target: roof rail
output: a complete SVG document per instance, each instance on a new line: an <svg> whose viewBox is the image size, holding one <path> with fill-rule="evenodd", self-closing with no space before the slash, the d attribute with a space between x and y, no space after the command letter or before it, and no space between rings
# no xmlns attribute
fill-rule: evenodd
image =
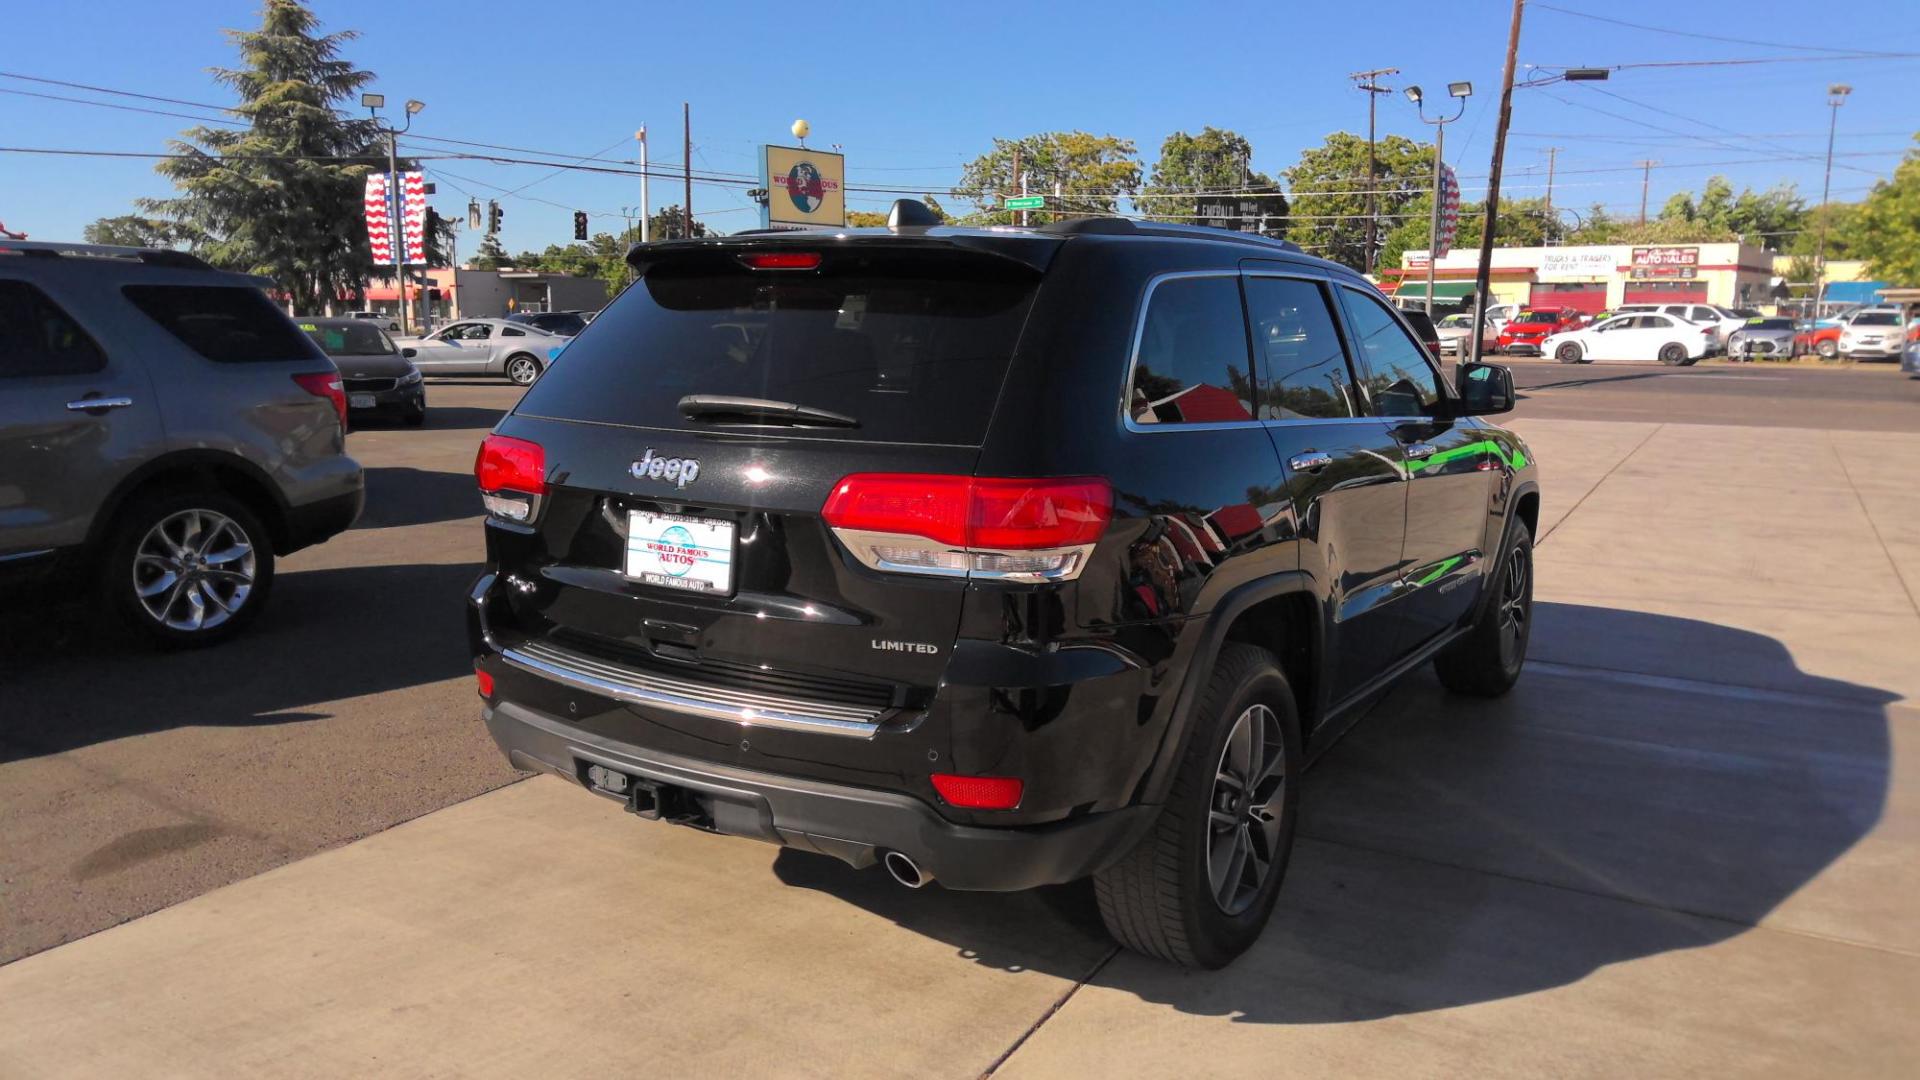
<svg viewBox="0 0 1920 1080"><path fill-rule="evenodd" d="M1306 254L1298 245L1285 240L1209 226L1151 221L1140 221L1118 217L1083 217L1047 223L1037 229L1044 233L1071 235L1143 235L1166 236L1241 244L1285 251L1291 253Z"/></svg>
<svg viewBox="0 0 1920 1080"><path fill-rule="evenodd" d="M8 241L0 241L0 252L10 251L31 256L51 258L65 256L129 259L148 265L189 269L213 270L214 268L196 255L178 250L111 245L38 241Z"/></svg>

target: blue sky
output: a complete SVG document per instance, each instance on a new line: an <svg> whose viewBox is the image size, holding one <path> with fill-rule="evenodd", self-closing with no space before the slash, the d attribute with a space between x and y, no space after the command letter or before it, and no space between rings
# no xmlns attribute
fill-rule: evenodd
<svg viewBox="0 0 1920 1080"><path fill-rule="evenodd" d="M1470 200L1484 193L1509 5L1502 0L1407 3L1038 3L994 6L906 3L527 3L317 0L326 28L361 31L346 53L392 100L425 99L416 133L631 161L635 127L648 125L655 164L679 164L681 101L692 102L695 172L753 173L759 143L786 141L794 117L812 122L810 145L844 144L851 184L944 191L993 137L1074 128L1134 139L1148 163L1169 131L1232 127L1254 142L1256 169L1277 173L1332 130L1365 131L1365 99L1346 76L1357 68L1400 67L1390 86L1472 80L1477 91L1446 147ZM1852 200L1893 169L1920 119L1914 92L1920 59L1830 60L1811 48L1920 52L1920 23L1911 0L1859 0L1835 7L1790 3L1555 0L1554 6L1694 34L1800 45L1800 50L1650 32L1529 5L1520 51L1521 64L1586 65L1796 56L1794 63L1633 69L1599 85L1517 91L1507 164L1509 194L1541 194L1547 145L1559 146L1556 204L1637 212L1641 159L1654 159L1652 205L1721 171L1741 186L1794 181L1811 200L1819 193L1831 81L1856 88L1842 114L1833 197ZM2 70L218 105L231 100L204 72L235 60L220 28L256 25L256 0L183 0L176 4L98 0L85 4L9 4ZM638 179L466 161L429 162L443 214L463 214L467 195L502 198L510 251L568 239L574 208L594 213L594 230L612 230L639 200ZM44 239L77 238L86 223L168 190L147 161L0 153L0 221ZM0 93L0 146L158 152L189 121ZM743 188L696 184L695 213L727 232L754 222ZM1380 130L1429 137L1399 94L1380 99ZM81 97L162 110L175 107L0 78L0 89ZM654 205L679 201L679 183L654 181ZM892 195L864 195L853 206L881 209ZM1809 14L1842 11L1812 27Z"/></svg>

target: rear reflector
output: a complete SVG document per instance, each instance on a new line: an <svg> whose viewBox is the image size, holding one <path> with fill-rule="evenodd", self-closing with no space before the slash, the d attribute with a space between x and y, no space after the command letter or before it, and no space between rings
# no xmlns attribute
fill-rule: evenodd
<svg viewBox="0 0 1920 1080"><path fill-rule="evenodd" d="M1011 479L929 474L862 473L847 476L837 484L821 509L824 519L858 559L873 568L892 571L1033 581L1069 579L1076 576L1111 518L1111 488L1103 478Z"/></svg>
<svg viewBox="0 0 1920 1080"><path fill-rule="evenodd" d="M475 674L479 696L485 699L491 699L494 694L494 677L488 672L476 669Z"/></svg>
<svg viewBox="0 0 1920 1080"><path fill-rule="evenodd" d="M299 374L292 376L293 380L307 392L315 396L328 399L333 405L343 433L348 430L348 402L341 377L336 373Z"/></svg>
<svg viewBox="0 0 1920 1080"><path fill-rule="evenodd" d="M486 509L497 517L516 522L526 522L536 514L538 497L546 493L544 450L540 445L529 441L500 435L488 435L481 444L473 467Z"/></svg>
<svg viewBox="0 0 1920 1080"><path fill-rule="evenodd" d="M961 808L992 810L1004 810L1016 808L1022 799L1024 785L1021 778L966 776L950 774L932 774L931 782L942 799L950 805Z"/></svg>
<svg viewBox="0 0 1920 1080"><path fill-rule="evenodd" d="M823 259L819 252L757 252L743 254L737 257L741 263L751 269L764 270L808 270L817 268Z"/></svg>

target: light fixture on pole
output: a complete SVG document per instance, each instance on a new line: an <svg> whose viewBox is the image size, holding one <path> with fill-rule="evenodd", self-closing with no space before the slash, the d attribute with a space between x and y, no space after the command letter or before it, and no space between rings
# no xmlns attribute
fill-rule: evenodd
<svg viewBox="0 0 1920 1080"><path fill-rule="evenodd" d="M1823 181L1814 288L1813 318L1820 318L1823 299L1826 267L1825 254L1829 213L1828 205L1830 189L1831 172L1837 123L1838 109L1844 104L1853 89L1849 84L1837 83L1829 86L1830 126Z"/></svg>
<svg viewBox="0 0 1920 1080"><path fill-rule="evenodd" d="M387 188L389 222L396 234L393 239L395 277L399 291L402 334L411 333L411 304L407 289L401 186L397 168L397 136L410 129L412 118L426 107L424 102L410 98L404 105L405 124L397 130L389 124L381 128L387 136L389 152L389 166ZM362 93L361 103L379 123L379 110L385 106L384 94Z"/></svg>
<svg viewBox="0 0 1920 1080"><path fill-rule="evenodd" d="M1429 118L1425 116L1422 89L1417 85L1406 87L1405 94L1416 107L1422 121L1436 126L1436 141L1433 170L1426 286L1425 311L1431 317L1433 313L1439 241L1439 226L1442 195L1442 174L1444 158L1444 129L1446 124L1456 121L1463 115L1467 97L1471 96L1473 88L1471 82L1461 81L1447 84L1449 95L1460 102L1452 117Z"/></svg>

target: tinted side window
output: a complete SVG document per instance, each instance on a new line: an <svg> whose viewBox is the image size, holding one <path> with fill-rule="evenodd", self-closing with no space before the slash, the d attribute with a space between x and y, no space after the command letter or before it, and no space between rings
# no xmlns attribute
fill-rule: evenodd
<svg viewBox="0 0 1920 1080"><path fill-rule="evenodd" d="M1254 415L1253 384L1250 374L1247 332L1237 275L1165 279L1152 291L1143 325L1129 395L1129 414L1137 424L1209 423L1251 421Z"/></svg>
<svg viewBox="0 0 1920 1080"><path fill-rule="evenodd" d="M1431 414L1440 397L1436 375L1427 361L1425 347L1410 337L1382 302L1352 289L1343 289L1344 299L1352 322L1358 350L1368 369L1365 378L1373 405L1373 416L1423 416Z"/></svg>
<svg viewBox="0 0 1920 1080"><path fill-rule="evenodd" d="M522 337L526 336L525 332L516 328L510 327L504 327L502 330L502 337Z"/></svg>
<svg viewBox="0 0 1920 1080"><path fill-rule="evenodd" d="M255 288L239 286L188 286L128 285L121 291L133 304L178 339L208 360L225 363L291 361L322 358L317 346Z"/></svg>
<svg viewBox="0 0 1920 1080"><path fill-rule="evenodd" d="M105 364L104 352L82 328L39 289L23 281L0 281L0 378L91 373L101 370Z"/></svg>
<svg viewBox="0 0 1920 1080"><path fill-rule="evenodd" d="M1262 419L1349 417L1358 415L1357 402L1335 321L1322 288L1312 281L1275 277L1249 277L1245 283L1247 306L1254 347L1262 361L1260 398L1256 414Z"/></svg>

